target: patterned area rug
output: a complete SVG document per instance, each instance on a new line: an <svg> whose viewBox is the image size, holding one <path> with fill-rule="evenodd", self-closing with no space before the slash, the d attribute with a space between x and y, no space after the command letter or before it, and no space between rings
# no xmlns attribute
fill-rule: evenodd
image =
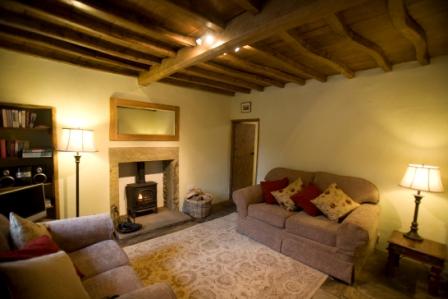
<svg viewBox="0 0 448 299"><path fill-rule="evenodd" d="M247 237L236 232L236 224L237 214L233 213L227 216L193 226L184 230L123 248L130 258L132 265L145 285L164 281L171 285L179 299L184 298L224 299L231 298L311 298L328 276L303 264L279 253Z"/></svg>

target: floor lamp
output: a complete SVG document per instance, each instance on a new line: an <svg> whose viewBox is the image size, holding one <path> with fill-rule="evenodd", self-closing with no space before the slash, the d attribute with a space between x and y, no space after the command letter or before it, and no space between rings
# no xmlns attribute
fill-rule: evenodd
<svg viewBox="0 0 448 299"><path fill-rule="evenodd" d="M420 202L423 197L421 194L422 191L429 192L442 192L444 191L442 183L441 178L439 167L427 165L419 164L409 164L406 171L404 176L400 184L403 187L413 189L418 193L414 194L415 202L415 206L413 219L411 226L410 231L404 234L404 237L416 241L420 242L424 239L418 234L418 225L417 221L419 209Z"/></svg>
<svg viewBox="0 0 448 299"><path fill-rule="evenodd" d="M76 178L76 217L79 217L79 165L81 156L80 153L87 152L94 152L96 151L95 147L93 130L82 129L76 128L62 128L62 140L60 144L59 151L70 152L75 152Z"/></svg>

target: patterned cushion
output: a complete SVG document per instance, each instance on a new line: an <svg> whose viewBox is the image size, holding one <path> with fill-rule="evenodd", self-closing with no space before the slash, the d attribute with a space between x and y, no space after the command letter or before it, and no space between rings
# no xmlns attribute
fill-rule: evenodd
<svg viewBox="0 0 448 299"><path fill-rule="evenodd" d="M324 214L332 221L338 221L338 219L346 215L361 205L354 201L339 188L336 183L332 183L321 195L310 201L318 207L320 211Z"/></svg>
<svg viewBox="0 0 448 299"><path fill-rule="evenodd" d="M287 186L287 187L277 191L272 192L272 194L279 204L289 211L292 211L296 209L296 206L294 202L290 197L301 190L303 185L301 178L297 178L296 180Z"/></svg>
<svg viewBox="0 0 448 299"><path fill-rule="evenodd" d="M34 223L17 215L17 214L11 212L9 222L10 220L10 234L15 246L19 249L21 249L30 241L38 237L45 235L51 237L49 232L46 227L42 224Z"/></svg>

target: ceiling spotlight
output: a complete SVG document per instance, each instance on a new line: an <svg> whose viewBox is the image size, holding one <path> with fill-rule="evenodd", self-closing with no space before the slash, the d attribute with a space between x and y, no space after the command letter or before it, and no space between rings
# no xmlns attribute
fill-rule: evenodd
<svg viewBox="0 0 448 299"><path fill-rule="evenodd" d="M240 51L240 47L236 47L234 50L234 52L239 52Z"/></svg>
<svg viewBox="0 0 448 299"><path fill-rule="evenodd" d="M196 40L196 44L200 46L201 44L202 46L202 39L201 38L197 38Z"/></svg>
<svg viewBox="0 0 448 299"><path fill-rule="evenodd" d="M228 54L226 52L222 54L224 55L224 56Z"/></svg>
<svg viewBox="0 0 448 299"><path fill-rule="evenodd" d="M207 45L212 45L214 43L215 39L213 35L211 34L207 34L204 39L205 39L205 43L209 44Z"/></svg>

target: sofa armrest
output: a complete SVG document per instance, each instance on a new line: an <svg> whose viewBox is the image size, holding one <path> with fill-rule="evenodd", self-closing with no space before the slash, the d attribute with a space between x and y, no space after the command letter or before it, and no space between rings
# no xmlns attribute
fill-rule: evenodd
<svg viewBox="0 0 448 299"><path fill-rule="evenodd" d="M364 246L369 247L374 246L377 236L377 229L379 220L380 206L377 204L362 204L344 219L337 232L337 236L336 245L338 249L338 252L350 255L354 255L357 249Z"/></svg>
<svg viewBox="0 0 448 299"><path fill-rule="evenodd" d="M260 184L252 186L247 187L234 191L232 196L233 200L237 207L238 214L242 217L246 217L248 212L248 207L250 204L259 203L263 201L262 196L262 190Z"/></svg>
<svg viewBox="0 0 448 299"><path fill-rule="evenodd" d="M99 215L84 216L82 217L65 219L50 221L45 223L55 241L64 251L71 252L101 241L112 239L114 229L112 221L109 214L97 214Z"/></svg>
<svg viewBox="0 0 448 299"><path fill-rule="evenodd" d="M117 298L121 299L175 299L177 298L173 291L169 285L165 283L155 283L157 284L150 285L133 291L122 295Z"/></svg>

